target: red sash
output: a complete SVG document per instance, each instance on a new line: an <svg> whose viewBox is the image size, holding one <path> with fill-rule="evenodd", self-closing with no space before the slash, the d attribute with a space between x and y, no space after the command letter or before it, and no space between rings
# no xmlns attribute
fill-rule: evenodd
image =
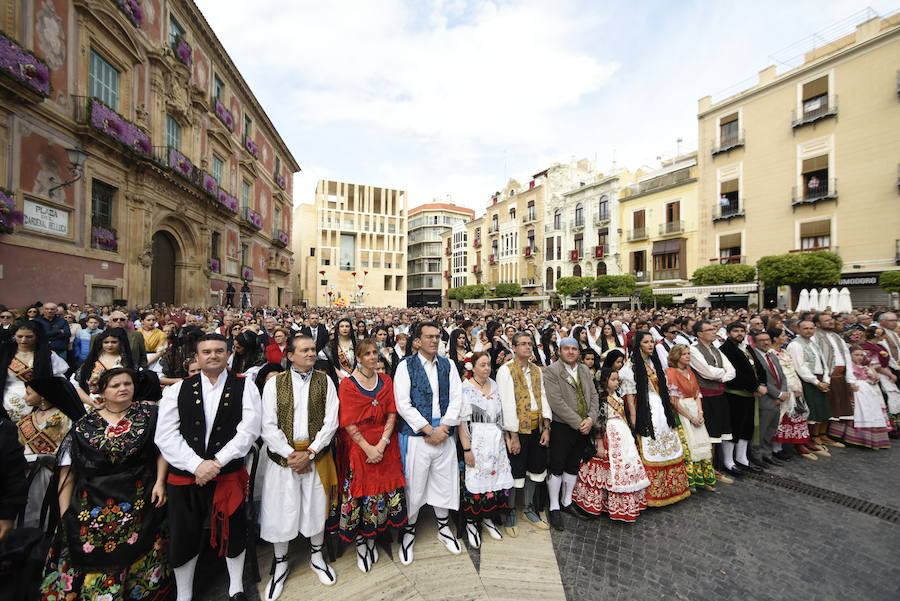
<svg viewBox="0 0 900 601"><path fill-rule="evenodd" d="M241 505L248 494L249 488L249 474L244 467L234 472L220 475L212 480L216 483L210 519L211 536L210 543L213 548L219 548L219 556L227 556L228 549L229 527L229 518ZM167 483L177 486L183 486L195 484L195 478L169 473L167 477ZM221 536L216 535L221 531Z"/></svg>

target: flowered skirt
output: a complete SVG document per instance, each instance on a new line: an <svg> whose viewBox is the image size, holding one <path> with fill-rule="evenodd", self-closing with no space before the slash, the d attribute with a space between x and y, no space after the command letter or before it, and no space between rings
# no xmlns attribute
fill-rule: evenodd
<svg viewBox="0 0 900 601"><path fill-rule="evenodd" d="M342 485L339 498L333 503L327 525L328 531L339 536L343 541L349 543L355 541L357 537L372 538L390 528L399 528L407 523L407 506L404 487L377 494L358 497L354 497L349 493L353 475L352 468L348 468L348 474Z"/></svg>
<svg viewBox="0 0 900 601"><path fill-rule="evenodd" d="M683 427L679 419L677 428L683 449L684 461L684 465L687 476L688 486L693 488L700 486L715 486L717 482L715 471L711 460L707 459L696 461L692 461L689 448Z"/></svg>
<svg viewBox="0 0 900 601"><path fill-rule="evenodd" d="M174 598L175 587L171 569L166 556L167 539L157 533L155 542L149 551L140 557L126 569L96 572L85 572L72 565L68 547L64 545L57 549L51 549L40 590L40 601L164 601Z"/></svg>
<svg viewBox="0 0 900 601"><path fill-rule="evenodd" d="M604 512L609 514L610 519L632 523L635 522L641 511L647 508L645 487L632 492L614 492L607 489L611 480L609 460L595 457L581 464L576 485L573 494L573 502L581 509L590 515L599 515Z"/></svg>
<svg viewBox="0 0 900 601"><path fill-rule="evenodd" d="M460 460L460 489L461 501L460 508L467 520L479 520L485 518L494 519L510 510L509 503L510 490L507 489L482 493L472 493L465 487L465 463Z"/></svg>
<svg viewBox="0 0 900 601"><path fill-rule="evenodd" d="M786 413L781 419L775 435L772 440L775 442L785 444L806 444L810 442L810 436L808 424L805 414L792 416L790 413Z"/></svg>

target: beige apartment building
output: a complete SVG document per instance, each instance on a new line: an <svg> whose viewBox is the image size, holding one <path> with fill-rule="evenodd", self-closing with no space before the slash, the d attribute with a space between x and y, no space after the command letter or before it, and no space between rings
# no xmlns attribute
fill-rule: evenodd
<svg viewBox="0 0 900 601"><path fill-rule="evenodd" d="M297 299L308 306L324 306L336 304L348 306L405 306L407 299L407 193L401 190L320 179L317 185L314 204L299 205L294 214L294 281L298 288Z"/></svg>
<svg viewBox="0 0 900 601"><path fill-rule="evenodd" d="M0 202L24 213L24 222L11 229L0 227L0 303L20 307L38 300L111 305L118 299L133 307L159 302L200 306L221 303L228 283L238 289L248 281L254 305L291 304L289 236L292 200L292 174L300 168L260 103L195 4L189 0L143 0L136 12L128 2L50 0L42 2L4 2L0 17L0 39L7 62L0 71Z"/></svg>
<svg viewBox="0 0 900 601"><path fill-rule="evenodd" d="M876 285L882 271L900 269L900 164L900 14L883 19L877 18L859 24L854 32L806 53L798 67L777 75L775 65L760 71L757 85L716 103L708 96L699 100L699 165L701 170L699 216L701 226L695 268L716 262L754 264L762 255L830 249L843 257L843 279L837 285L849 287L855 305L887 304L890 297Z"/></svg>
<svg viewBox="0 0 900 601"><path fill-rule="evenodd" d="M428 306L439 306L441 302L442 259L446 256L442 243L442 234L471 220L475 215L475 210L449 203L434 202L415 207L409 211L408 231L407 286L407 307Z"/></svg>
<svg viewBox="0 0 900 601"><path fill-rule="evenodd" d="M622 228L620 247L626 273L634 275L639 285L666 286L680 286L686 284L697 264L698 202L698 180L697 153L693 152L664 162L659 169L640 174L636 182L622 189L619 198L620 223Z"/></svg>
<svg viewBox="0 0 900 601"><path fill-rule="evenodd" d="M484 217L456 224L441 234L441 241L444 267L440 293L442 306L459 306L457 301L448 302L448 289L456 287L479 284L486 284L486 277L484 269L487 260L484 251L483 227Z"/></svg>

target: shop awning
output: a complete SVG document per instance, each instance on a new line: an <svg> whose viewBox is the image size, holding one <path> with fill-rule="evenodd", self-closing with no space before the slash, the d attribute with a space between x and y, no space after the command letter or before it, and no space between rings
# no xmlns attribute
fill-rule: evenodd
<svg viewBox="0 0 900 601"><path fill-rule="evenodd" d="M757 284L753 283L739 283L737 284L728 284L705 286L679 287L662 287L653 289L653 294L693 295L724 294L739 294L757 291Z"/></svg>

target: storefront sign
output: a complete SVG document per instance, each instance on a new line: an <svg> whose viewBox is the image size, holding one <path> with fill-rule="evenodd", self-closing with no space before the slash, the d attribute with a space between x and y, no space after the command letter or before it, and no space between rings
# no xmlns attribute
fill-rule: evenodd
<svg viewBox="0 0 900 601"><path fill-rule="evenodd" d="M24 205L24 217L23 226L28 229L58 236L69 237L69 211L64 210L38 203L25 198Z"/></svg>
<svg viewBox="0 0 900 601"><path fill-rule="evenodd" d="M874 286L878 285L878 275L860 275L856 276L845 277L838 281L837 286L841 287L846 286Z"/></svg>

